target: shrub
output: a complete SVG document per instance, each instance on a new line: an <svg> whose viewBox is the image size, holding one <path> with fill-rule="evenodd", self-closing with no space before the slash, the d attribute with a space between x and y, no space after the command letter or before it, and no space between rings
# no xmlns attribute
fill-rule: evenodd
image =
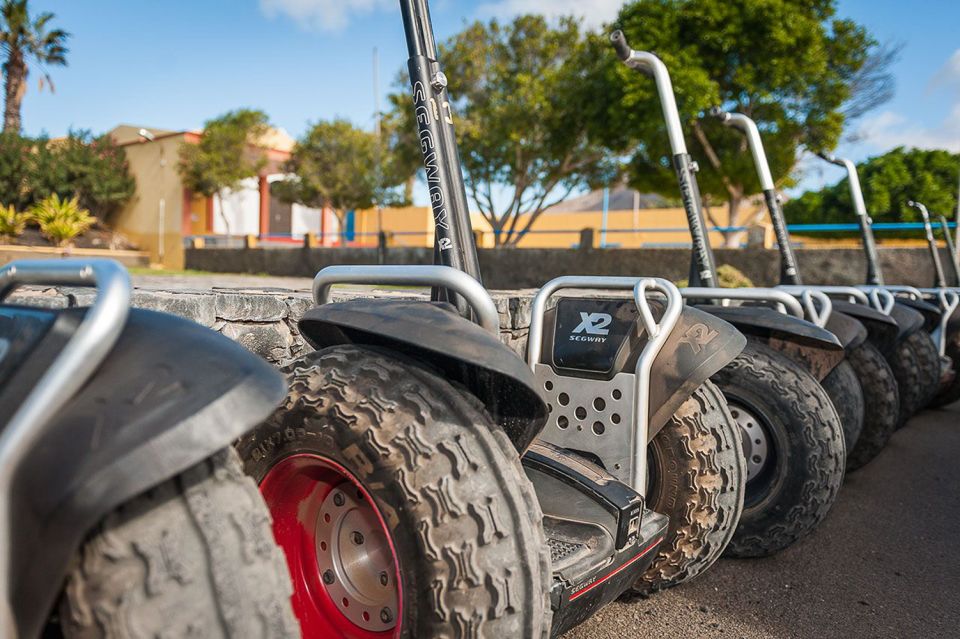
<svg viewBox="0 0 960 639"><path fill-rule="evenodd" d="M727 264L717 266L716 274L719 288L752 288L754 285L750 279L737 268ZM685 288L689 286L688 280L684 279L677 282L676 285L681 288Z"/></svg>
<svg viewBox="0 0 960 639"><path fill-rule="evenodd" d="M17 211L16 207L12 205L6 206L0 205L0 238L11 238L20 236L23 232L28 222L32 219L32 215L28 212Z"/></svg>
<svg viewBox="0 0 960 639"><path fill-rule="evenodd" d="M95 221L88 211L80 206L78 197L74 196L71 200L62 199L55 193L34 206L30 213L39 226L42 234L52 241L57 246L65 246L73 239L87 230Z"/></svg>

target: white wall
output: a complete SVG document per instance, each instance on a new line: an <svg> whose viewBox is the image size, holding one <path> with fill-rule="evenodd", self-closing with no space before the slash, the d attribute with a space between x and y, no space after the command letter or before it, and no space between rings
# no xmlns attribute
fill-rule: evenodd
<svg viewBox="0 0 960 639"><path fill-rule="evenodd" d="M257 178L250 178L243 181L241 189L234 191L225 190L221 194L221 198L214 198L213 211L214 215L213 228L215 234L227 234L229 225L229 234L234 235L259 234L259 191ZM220 200L222 198L224 216L221 211Z"/></svg>

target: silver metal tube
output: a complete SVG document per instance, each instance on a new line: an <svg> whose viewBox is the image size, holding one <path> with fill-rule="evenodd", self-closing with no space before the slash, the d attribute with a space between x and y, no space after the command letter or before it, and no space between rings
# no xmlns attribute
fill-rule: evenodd
<svg viewBox="0 0 960 639"><path fill-rule="evenodd" d="M842 297L853 303L858 303L867 306L871 306L870 301L866 293L858 288L851 286L807 285L797 286L787 285L777 286L777 288L798 296L803 290L808 289L819 291L829 296Z"/></svg>
<svg viewBox="0 0 960 639"><path fill-rule="evenodd" d="M776 189L774 183L759 131L754 121L743 114L723 112L718 110L714 111L724 124L737 129L745 134L753 157L761 187L764 191Z"/></svg>
<svg viewBox="0 0 960 639"><path fill-rule="evenodd" d="M131 281L125 269L113 260L89 259L13 262L0 269L0 300L5 299L17 286L34 285L95 286L99 295L64 348L28 395L0 433L0 603L4 608L2 623L13 627L9 604L12 587L10 570L11 546L11 499L13 478L28 452L34 447L43 429L86 382L110 352L123 331L128 315L131 296Z"/></svg>
<svg viewBox="0 0 960 639"><path fill-rule="evenodd" d="M916 201L910 200L907 205L915 208L919 211L923 220L923 224L928 247L934 267L935 275L935 286L942 288L947 287L945 272L941 261L938 247L934 235L930 216L927 207L923 204Z"/></svg>
<svg viewBox="0 0 960 639"><path fill-rule="evenodd" d="M679 290L685 299L706 299L726 301L730 300L741 301L760 301L771 302L776 305L778 311L800 318L804 318L804 310L800 302L792 295L778 289L750 288L687 287Z"/></svg>
<svg viewBox="0 0 960 639"><path fill-rule="evenodd" d="M687 154L687 149L683 135L681 122L669 73L664 63L653 53L631 50L629 57L624 60L625 64L650 76L655 80L672 152L675 155Z"/></svg>
<svg viewBox="0 0 960 639"><path fill-rule="evenodd" d="M844 158L839 158L831 154L824 153L820 156L829 162L845 169L847 173L851 196L856 214L861 217L869 218L864 199L861 186L855 164L852 160Z"/></svg>
<svg viewBox="0 0 960 639"><path fill-rule="evenodd" d="M894 294L894 289L902 288L905 289L911 289L918 294L914 296L912 292L906 291L910 297L917 299L921 299L922 297L917 290L910 287L900 287L863 285L857 287L867 295L870 301L872 307L886 315L890 314L896 302L896 298Z"/></svg>
<svg viewBox="0 0 960 639"><path fill-rule="evenodd" d="M476 280L464 272L448 266L435 265L338 265L324 268L316 275L313 285L314 301L319 305L328 303L331 286L338 284L418 286L429 287L438 287L453 291L464 298L475 314L479 325L499 338L499 316L495 304L484 287Z"/></svg>
<svg viewBox="0 0 960 639"><path fill-rule="evenodd" d="M650 374L653 363L678 322L683 308L681 293L672 282L660 278L566 276L549 281L539 290L533 301L527 351L527 363L533 370L540 363L545 316L549 300L559 291L569 289L632 290L642 324L649 338L638 360L635 370L635 427L631 486L639 492L645 495L647 448L649 434L650 386ZM654 318L646 296L649 291L659 292L666 297L666 306L659 323Z"/></svg>

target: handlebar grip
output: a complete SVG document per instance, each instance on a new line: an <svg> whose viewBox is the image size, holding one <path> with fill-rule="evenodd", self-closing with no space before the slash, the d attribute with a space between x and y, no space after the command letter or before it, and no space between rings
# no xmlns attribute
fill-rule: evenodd
<svg viewBox="0 0 960 639"><path fill-rule="evenodd" d="M628 43L624 34L621 30L615 30L610 36L610 40L619 58L624 61L629 60L632 50Z"/></svg>

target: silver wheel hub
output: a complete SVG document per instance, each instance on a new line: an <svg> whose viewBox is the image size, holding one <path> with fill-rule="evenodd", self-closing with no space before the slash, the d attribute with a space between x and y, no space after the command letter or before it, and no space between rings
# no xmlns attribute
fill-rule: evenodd
<svg viewBox="0 0 960 639"><path fill-rule="evenodd" d="M330 492L321 506L316 527L316 554L322 581L329 595L341 613L359 627L374 632L385 631L396 627L399 610L395 568L390 547L374 510L357 489L349 482L344 482Z"/></svg>
<svg viewBox="0 0 960 639"><path fill-rule="evenodd" d="M747 482L752 481L760 474L770 459L770 452L769 438L766 430L756 416L748 410L737 404L731 403L729 407L735 422L741 430L743 450L746 461L747 475Z"/></svg>

